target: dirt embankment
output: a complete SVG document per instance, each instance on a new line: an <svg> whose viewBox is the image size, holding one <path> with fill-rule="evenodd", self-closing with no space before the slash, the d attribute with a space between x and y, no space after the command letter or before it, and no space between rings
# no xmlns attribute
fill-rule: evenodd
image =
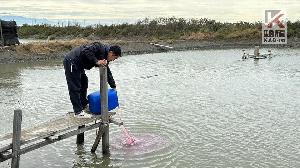
<svg viewBox="0 0 300 168"><path fill-rule="evenodd" d="M22 44L18 46L4 47L0 48L0 64L6 63L21 62L38 61L58 59L62 59L67 52L73 48L82 44L93 42L92 41L84 39L76 39L74 40L56 40L45 42L34 42L30 43ZM156 42L164 45L172 46L174 49L168 49L159 47L152 45L150 41L135 41L113 40L102 40L103 43L120 45L122 49L124 55L131 55L138 54L151 53L164 52L172 50L179 51L186 50L209 49L216 49L245 48L251 48L256 45L260 45L261 41L230 41L232 42L224 41L206 41L188 40L161 42ZM300 40L289 40L288 45L275 45L263 46L261 47L278 48L300 48Z"/></svg>

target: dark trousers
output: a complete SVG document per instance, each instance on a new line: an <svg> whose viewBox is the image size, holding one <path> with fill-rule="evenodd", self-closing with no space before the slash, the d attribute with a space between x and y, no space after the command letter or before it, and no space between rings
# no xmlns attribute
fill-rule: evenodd
<svg viewBox="0 0 300 168"><path fill-rule="evenodd" d="M87 97L88 79L83 69L79 69L77 65L73 63L72 59L69 59L66 57L63 62L68 87L70 99L73 106L73 109L75 113L76 114L80 113L83 109L88 103Z"/></svg>

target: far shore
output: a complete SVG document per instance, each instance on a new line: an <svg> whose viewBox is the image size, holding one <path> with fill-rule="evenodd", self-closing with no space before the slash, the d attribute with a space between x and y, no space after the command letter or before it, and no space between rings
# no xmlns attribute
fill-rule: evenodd
<svg viewBox="0 0 300 168"><path fill-rule="evenodd" d="M134 55L152 53L164 52L173 51L196 50L221 49L232 49L236 48L241 49L254 48L254 46L260 46L263 48L300 48L300 40L295 39L293 40L288 40L288 45L261 45L261 40L245 41L208 41L186 40L169 41L153 42L156 43L173 47L173 49L167 49L154 46L150 44L150 41L135 41L113 40L103 40L99 42L110 44L115 44L120 45L123 51L123 55ZM63 59L64 55L72 48L81 44L86 43L93 42L89 40L82 39L71 44L65 44L69 42L64 40L64 42L52 40L47 42L48 41L33 42L36 40L27 40L27 42L18 46L4 47L0 48L0 64L9 63L27 62ZM65 47L61 47L60 45L66 45Z"/></svg>

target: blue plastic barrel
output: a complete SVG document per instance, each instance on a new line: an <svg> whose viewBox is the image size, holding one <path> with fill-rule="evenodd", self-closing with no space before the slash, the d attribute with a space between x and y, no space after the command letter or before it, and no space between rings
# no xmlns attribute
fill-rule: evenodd
<svg viewBox="0 0 300 168"><path fill-rule="evenodd" d="M97 115L101 114L101 110L100 109L101 105L100 100L101 99L100 95L100 91L96 91L88 95L89 108L90 112ZM113 89L109 89L108 92L108 111L110 111L114 109L119 106L117 93L118 92Z"/></svg>

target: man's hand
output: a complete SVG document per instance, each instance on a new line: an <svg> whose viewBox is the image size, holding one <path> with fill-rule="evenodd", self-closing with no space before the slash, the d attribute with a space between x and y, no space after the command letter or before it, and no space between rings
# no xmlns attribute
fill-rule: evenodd
<svg viewBox="0 0 300 168"><path fill-rule="evenodd" d="M96 64L100 66L100 65L104 66L107 65L107 60L103 59L104 60L98 60L98 62Z"/></svg>

